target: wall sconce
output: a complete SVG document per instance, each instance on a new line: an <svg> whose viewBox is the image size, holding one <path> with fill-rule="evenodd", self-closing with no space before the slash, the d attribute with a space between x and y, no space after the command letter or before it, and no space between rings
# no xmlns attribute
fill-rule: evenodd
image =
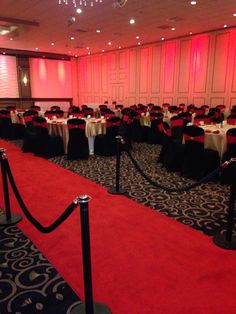
<svg viewBox="0 0 236 314"><path fill-rule="evenodd" d="M26 74L25 73L22 79L22 81L24 84L26 86L28 82L28 79Z"/></svg>

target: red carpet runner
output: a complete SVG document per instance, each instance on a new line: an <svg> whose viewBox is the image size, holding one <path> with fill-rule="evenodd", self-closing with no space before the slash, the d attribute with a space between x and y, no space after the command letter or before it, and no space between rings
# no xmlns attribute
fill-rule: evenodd
<svg viewBox="0 0 236 314"><path fill-rule="evenodd" d="M104 303L111 308L113 314L202 313L206 314L211 313L236 313L235 283L236 273L236 251L226 251L215 246L210 238L161 214L155 212L122 196L110 196L104 188L88 180L43 159L34 157L30 154L22 154L19 148L0 140L0 147L6 148L9 162L17 185L26 204L31 212L42 224L47 225L54 221L65 208L77 195L88 194L92 196L92 200L89 205L90 211L90 223L93 276L94 299ZM18 225L22 230L36 245L77 293L83 299L83 283L81 249L79 207L66 222L51 234L41 234L25 218ZM13 211L21 212L14 197L11 197ZM0 206L3 206L2 189L1 190Z"/></svg>

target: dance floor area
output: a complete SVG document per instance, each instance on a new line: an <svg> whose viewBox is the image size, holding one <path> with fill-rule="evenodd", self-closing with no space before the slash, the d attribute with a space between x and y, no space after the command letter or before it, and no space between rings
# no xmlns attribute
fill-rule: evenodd
<svg viewBox="0 0 236 314"><path fill-rule="evenodd" d="M116 196L108 194L107 190L102 186L44 159L36 157L31 154L22 154L20 149L14 145L0 140L0 147L6 148L8 158L16 183L29 210L39 222L46 226L52 223L57 218L76 196L86 194L90 195L92 199L89 205L94 299L104 303L111 309L113 314L198 313L236 313L236 301L234 293L234 279L236 275L235 260L235 252L221 249L214 245L211 238L193 229L124 196ZM24 217L18 226L25 236L30 239L82 300L84 299L81 248L80 215L78 207L66 221L52 233L42 234ZM10 190L12 207L15 212L22 212ZM0 207L4 207L1 188Z"/></svg>

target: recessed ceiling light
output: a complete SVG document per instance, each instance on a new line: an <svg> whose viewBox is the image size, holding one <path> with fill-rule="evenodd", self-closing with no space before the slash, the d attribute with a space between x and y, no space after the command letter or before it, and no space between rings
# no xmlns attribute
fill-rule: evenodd
<svg viewBox="0 0 236 314"><path fill-rule="evenodd" d="M130 19L129 23L131 24L135 24L135 19L131 18L133 19Z"/></svg>
<svg viewBox="0 0 236 314"><path fill-rule="evenodd" d="M163 37L161 38L162 42L165 38Z"/></svg>
<svg viewBox="0 0 236 314"><path fill-rule="evenodd" d="M121 49L121 46L119 46L118 49Z"/></svg>
<svg viewBox="0 0 236 314"><path fill-rule="evenodd" d="M226 28L227 28L227 25L225 23L223 27Z"/></svg>
<svg viewBox="0 0 236 314"><path fill-rule="evenodd" d="M36 47L35 50L38 50L40 48Z"/></svg>
<svg viewBox="0 0 236 314"><path fill-rule="evenodd" d="M79 15L80 14L82 13L82 9L81 8L77 8L76 11Z"/></svg>
<svg viewBox="0 0 236 314"><path fill-rule="evenodd" d="M104 52L104 49L101 51Z"/></svg>
<svg viewBox="0 0 236 314"><path fill-rule="evenodd" d="M176 29L173 27L170 29L173 31Z"/></svg>
<svg viewBox="0 0 236 314"><path fill-rule="evenodd" d="M113 43L109 42L108 41L108 45L111 45Z"/></svg>
<svg viewBox="0 0 236 314"><path fill-rule="evenodd" d="M137 36L136 35L136 39L139 39L141 37Z"/></svg>
<svg viewBox="0 0 236 314"><path fill-rule="evenodd" d="M192 32L189 32L190 35L192 35Z"/></svg>
<svg viewBox="0 0 236 314"><path fill-rule="evenodd" d="M190 4L192 5L196 5L197 3L197 1L191 1Z"/></svg>
<svg viewBox="0 0 236 314"><path fill-rule="evenodd" d="M97 29L96 32L99 33L102 31L99 29Z"/></svg>
<svg viewBox="0 0 236 314"><path fill-rule="evenodd" d="M141 45L140 41L139 43L138 41L138 45Z"/></svg>
<svg viewBox="0 0 236 314"><path fill-rule="evenodd" d="M56 44L52 42L51 45L52 46L54 46Z"/></svg>
<svg viewBox="0 0 236 314"><path fill-rule="evenodd" d="M14 40L12 39L14 38L10 38L10 41Z"/></svg>
<svg viewBox="0 0 236 314"><path fill-rule="evenodd" d="M74 40L76 38L72 36L72 37L69 38L72 40Z"/></svg>
<svg viewBox="0 0 236 314"><path fill-rule="evenodd" d="M77 58L78 56L76 53L75 57Z"/></svg>
<svg viewBox="0 0 236 314"><path fill-rule="evenodd" d="M3 55L7 54L5 53L7 52L2 52Z"/></svg>
<svg viewBox="0 0 236 314"><path fill-rule="evenodd" d="M233 15L235 18L236 14L236 13L234 13Z"/></svg>
<svg viewBox="0 0 236 314"><path fill-rule="evenodd" d="M85 48L88 50L91 48L87 47Z"/></svg>
<svg viewBox="0 0 236 314"><path fill-rule="evenodd" d="M90 52L88 52L88 55L90 55Z"/></svg>

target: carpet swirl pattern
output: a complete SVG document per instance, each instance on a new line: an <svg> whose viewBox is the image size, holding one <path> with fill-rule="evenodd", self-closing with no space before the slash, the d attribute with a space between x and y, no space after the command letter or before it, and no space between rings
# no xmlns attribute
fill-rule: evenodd
<svg viewBox="0 0 236 314"><path fill-rule="evenodd" d="M162 189L158 189L148 183L139 173L133 165L126 153L123 152L121 158L121 167L120 186L127 191L126 195L130 198L140 203L179 221L210 236L214 235L218 232L224 232L226 224L229 194L229 187L220 185L218 181L210 181L199 186L187 192L177 193L171 193ZM116 157L112 157L90 156L88 160L67 160L66 156L60 156L51 159L51 161L63 167L89 179L109 189L115 185L115 173ZM193 181L187 178L181 177L179 173L168 172L161 165L157 163L157 158L160 152L160 146L143 143L134 143L132 151L132 155L139 164L142 170L154 181L168 187L177 188L191 184Z"/></svg>

